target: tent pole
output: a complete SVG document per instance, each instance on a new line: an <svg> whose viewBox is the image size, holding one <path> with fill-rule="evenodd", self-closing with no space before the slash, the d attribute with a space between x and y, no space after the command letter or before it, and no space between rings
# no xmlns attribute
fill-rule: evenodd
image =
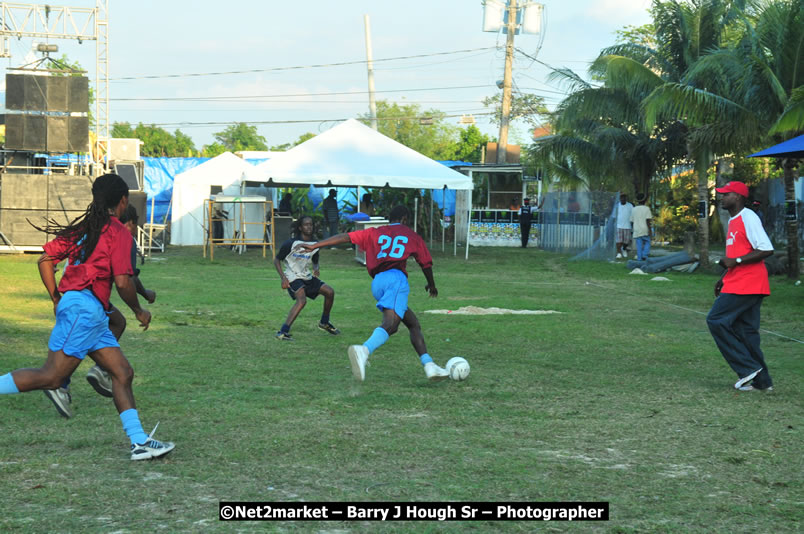
<svg viewBox="0 0 804 534"><path fill-rule="evenodd" d="M418 196L414 197L414 232L417 232L417 228L418 208Z"/></svg>
<svg viewBox="0 0 804 534"><path fill-rule="evenodd" d="M434 202L434 197L432 189L431 191L431 195L430 216L430 249L434 248L433 247L433 224Z"/></svg>
<svg viewBox="0 0 804 534"><path fill-rule="evenodd" d="M467 209L467 230L465 250L465 259L468 260L469 254L469 242L471 223L471 215L472 207L471 196L472 194L470 189L468 204ZM473 182L473 173L470 168L469 173L470 180Z"/></svg>

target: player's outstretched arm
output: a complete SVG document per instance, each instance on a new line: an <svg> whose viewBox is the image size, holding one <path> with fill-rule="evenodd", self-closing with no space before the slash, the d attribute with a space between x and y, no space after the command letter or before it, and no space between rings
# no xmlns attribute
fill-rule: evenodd
<svg viewBox="0 0 804 534"><path fill-rule="evenodd" d="M424 288L430 293L430 297L434 298L438 296L438 291L435 284L432 271L432 267L426 267L421 269L427 281L427 286Z"/></svg>
<svg viewBox="0 0 804 534"><path fill-rule="evenodd" d="M302 244L297 247L307 252L311 252L319 248L341 244L346 243L350 243L351 241L348 233L343 233L325 239L316 243L312 244Z"/></svg>
<svg viewBox="0 0 804 534"><path fill-rule="evenodd" d="M134 313L144 330L147 330L151 319L151 315L149 311L141 308L138 299L136 289L130 275L125 274L121 275L115 275L114 279L118 294Z"/></svg>

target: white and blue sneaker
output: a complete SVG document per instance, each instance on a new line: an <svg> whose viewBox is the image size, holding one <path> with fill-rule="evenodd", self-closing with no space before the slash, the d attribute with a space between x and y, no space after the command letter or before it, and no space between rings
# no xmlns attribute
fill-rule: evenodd
<svg viewBox="0 0 804 534"><path fill-rule="evenodd" d="M352 372L355 379L362 382L365 378L365 368L369 355L368 349L363 345L351 345L348 349L348 353L351 365Z"/></svg>
<svg viewBox="0 0 804 534"><path fill-rule="evenodd" d="M171 442L162 442L152 439L152 437L156 430L159 423L156 425L149 435L145 443L141 444L131 444L131 461L144 460L162 457L168 454L175 448L175 444Z"/></svg>

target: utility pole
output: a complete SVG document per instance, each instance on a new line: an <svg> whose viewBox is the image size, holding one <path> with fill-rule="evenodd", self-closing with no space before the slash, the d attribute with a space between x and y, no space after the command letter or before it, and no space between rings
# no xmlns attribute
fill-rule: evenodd
<svg viewBox="0 0 804 534"><path fill-rule="evenodd" d="M367 62L368 78L369 102L371 126L375 131L378 130L377 113L375 98L375 92L373 66L373 62L371 42L369 15L364 15L365 34Z"/></svg>
<svg viewBox="0 0 804 534"><path fill-rule="evenodd" d="M512 87L512 67L514 48L514 37L516 29L517 11L517 4L516 0L509 0L508 9L507 39L504 76L500 126L497 155L497 163L502 164L506 163L508 139L509 118L511 109Z"/></svg>

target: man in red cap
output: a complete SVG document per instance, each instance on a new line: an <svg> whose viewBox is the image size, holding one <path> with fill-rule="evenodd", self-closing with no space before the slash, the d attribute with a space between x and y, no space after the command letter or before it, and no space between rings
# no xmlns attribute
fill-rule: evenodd
<svg viewBox="0 0 804 534"><path fill-rule="evenodd" d="M708 327L723 356L738 376L735 388L742 391L763 390L772 391L772 382L760 346L759 324L761 300L770 293L767 269L763 259L773 254L773 247L757 215L745 206L749 194L747 186L741 182L732 181L715 191L722 194L721 205L731 216L728 223L726 246L726 257L720 260L720 265L727 270L715 286L716 299L707 317Z"/></svg>

